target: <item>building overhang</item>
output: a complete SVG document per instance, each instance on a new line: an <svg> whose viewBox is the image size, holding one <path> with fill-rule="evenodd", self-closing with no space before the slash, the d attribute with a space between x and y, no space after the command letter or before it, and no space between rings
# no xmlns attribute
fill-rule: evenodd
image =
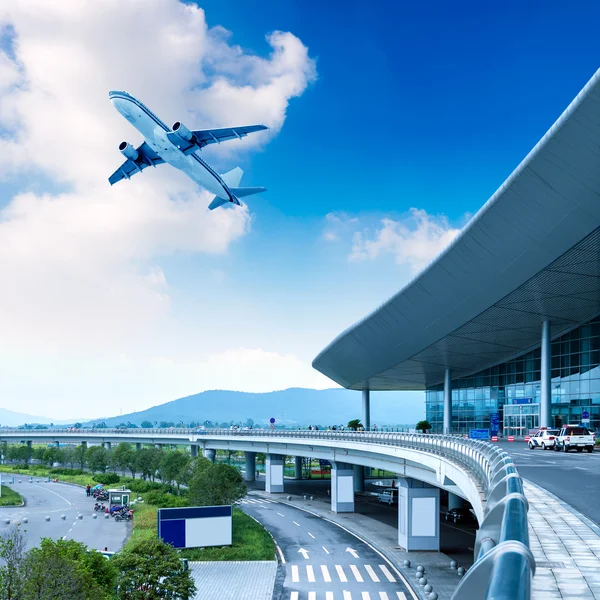
<svg viewBox="0 0 600 600"><path fill-rule="evenodd" d="M445 368L452 368L453 378L465 377L510 359L539 345L542 321L550 319L553 338L600 314L600 69L535 147L454 240L434 261L403 289L375 311L340 335L314 359L313 367L346 388L378 390L421 390L443 383Z"/></svg>

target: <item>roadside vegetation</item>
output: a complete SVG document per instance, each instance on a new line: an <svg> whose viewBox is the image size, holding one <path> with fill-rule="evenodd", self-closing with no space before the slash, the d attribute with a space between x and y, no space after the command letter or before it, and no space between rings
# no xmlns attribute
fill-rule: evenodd
<svg viewBox="0 0 600 600"><path fill-rule="evenodd" d="M0 507L7 506L20 506L23 501L21 495L7 486L5 485L1 485Z"/></svg>
<svg viewBox="0 0 600 600"><path fill-rule="evenodd" d="M16 464L0 466L1 470L25 477L48 478L84 486L102 484L108 487L124 485L133 492L132 497L143 500L134 504L134 517L132 533L125 545L125 551L157 538L157 512L159 508L168 508L233 504L246 495L247 490L239 469L226 462L211 462L202 457L192 459L188 452L150 447L137 450L131 444L121 443L109 450L101 446L31 447L24 445L8 445L0 449L5 457ZM264 527L234 506L233 515L233 543L231 547L182 550L181 556L194 560L272 560L276 555L273 540ZM43 464L32 464L28 462L32 457ZM226 457L231 460L231 453Z"/></svg>

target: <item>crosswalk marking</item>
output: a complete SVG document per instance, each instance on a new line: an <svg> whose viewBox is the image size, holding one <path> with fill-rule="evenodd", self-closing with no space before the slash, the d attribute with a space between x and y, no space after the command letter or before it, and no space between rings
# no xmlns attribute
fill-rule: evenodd
<svg viewBox="0 0 600 600"><path fill-rule="evenodd" d="M315 581L315 576L314 571L312 565L307 565L306 568L308 580L310 583L314 583Z"/></svg>
<svg viewBox="0 0 600 600"><path fill-rule="evenodd" d="M329 571L326 565L321 565L321 569L323 577L325 582L329 582L328 583L332 581Z"/></svg>
<svg viewBox="0 0 600 600"><path fill-rule="evenodd" d="M346 590L344 590L343 593L343 600L352 600L352 597L350 592Z"/></svg>
<svg viewBox="0 0 600 600"><path fill-rule="evenodd" d="M370 596L369 592L362 591L362 600L370 600Z"/></svg>
<svg viewBox="0 0 600 600"><path fill-rule="evenodd" d="M332 591L325 591L325 600L335 600L340 596L336 596L336 592ZM384 591L374 592L374 593L378 594L378 600L390 600L390 596ZM343 590L343 600L354 600L351 592L347 590ZM297 591L291 591L289 600L300 600L300 593ZM364 591L360 593L360 600L371 600L370 592ZM317 600L317 591L310 591L308 594L308 600ZM396 594L398 600L408 600L404 592L397 591Z"/></svg>
<svg viewBox="0 0 600 600"><path fill-rule="evenodd" d="M391 582L395 582L396 581L394 577L387 567L386 565L379 565L379 566L381 570L384 574L387 579Z"/></svg>
<svg viewBox="0 0 600 600"><path fill-rule="evenodd" d="M299 596L299 592L296 591L292 591L290 596L290 600L298 600Z"/></svg>
<svg viewBox="0 0 600 600"><path fill-rule="evenodd" d="M356 565L350 565L350 569L351 569L354 575L356 580L361 583L364 581Z"/></svg>
<svg viewBox="0 0 600 600"><path fill-rule="evenodd" d="M366 570L371 578L374 582L380 582L379 578L372 567L369 565L364 565Z"/></svg>
<svg viewBox="0 0 600 600"><path fill-rule="evenodd" d="M299 582L299 573L298 566L296 565L292 565L291 569L292 571L292 582L296 583Z"/></svg>
<svg viewBox="0 0 600 600"><path fill-rule="evenodd" d="M404 592L397 592L398 600L407 600L406 596Z"/></svg>
<svg viewBox="0 0 600 600"><path fill-rule="evenodd" d="M389 600L389 598L386 592L379 592L380 600Z"/></svg>
<svg viewBox="0 0 600 600"><path fill-rule="evenodd" d="M348 581L344 571L341 565L335 565L335 568L338 574L339 578L341 582L346 582Z"/></svg>
<svg viewBox="0 0 600 600"><path fill-rule="evenodd" d="M334 600L334 595L332 591L327 591L326 594L326 600Z"/></svg>
<svg viewBox="0 0 600 600"><path fill-rule="evenodd" d="M316 600L316 592L313 591L308 593L308 600Z"/></svg>

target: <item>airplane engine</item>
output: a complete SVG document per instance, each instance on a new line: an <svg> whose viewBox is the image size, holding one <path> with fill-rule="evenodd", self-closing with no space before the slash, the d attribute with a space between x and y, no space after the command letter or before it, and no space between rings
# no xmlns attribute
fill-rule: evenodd
<svg viewBox="0 0 600 600"><path fill-rule="evenodd" d="M135 161L138 159L139 155L138 151L130 144L126 141L120 142L119 148L120 152L128 159Z"/></svg>
<svg viewBox="0 0 600 600"><path fill-rule="evenodd" d="M175 122L172 127L173 132L175 132L179 137L188 142L193 141L194 137L192 133L185 125L180 122Z"/></svg>

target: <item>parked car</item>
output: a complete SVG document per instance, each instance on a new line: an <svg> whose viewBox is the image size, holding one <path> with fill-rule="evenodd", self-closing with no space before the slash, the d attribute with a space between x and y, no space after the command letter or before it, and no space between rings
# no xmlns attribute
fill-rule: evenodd
<svg viewBox="0 0 600 600"><path fill-rule="evenodd" d="M445 521L453 521L454 523L463 522L471 523L477 521L471 509L467 508L452 508L447 511L445 515Z"/></svg>
<svg viewBox="0 0 600 600"><path fill-rule="evenodd" d="M567 452L572 449L576 449L578 452L582 452L584 448L590 453L592 453L594 449L595 441L594 437L587 428L579 426L563 426L556 439L556 442L554 447L555 451L562 451Z"/></svg>
<svg viewBox="0 0 600 600"><path fill-rule="evenodd" d="M379 502L386 503L390 505L393 504L397 504L398 500L398 488L386 488L383 492L379 494Z"/></svg>
<svg viewBox="0 0 600 600"><path fill-rule="evenodd" d="M551 429L543 428L535 434L531 436L528 445L530 449L540 448L543 450L550 449L554 447L557 434L558 436L559 430L557 429Z"/></svg>

